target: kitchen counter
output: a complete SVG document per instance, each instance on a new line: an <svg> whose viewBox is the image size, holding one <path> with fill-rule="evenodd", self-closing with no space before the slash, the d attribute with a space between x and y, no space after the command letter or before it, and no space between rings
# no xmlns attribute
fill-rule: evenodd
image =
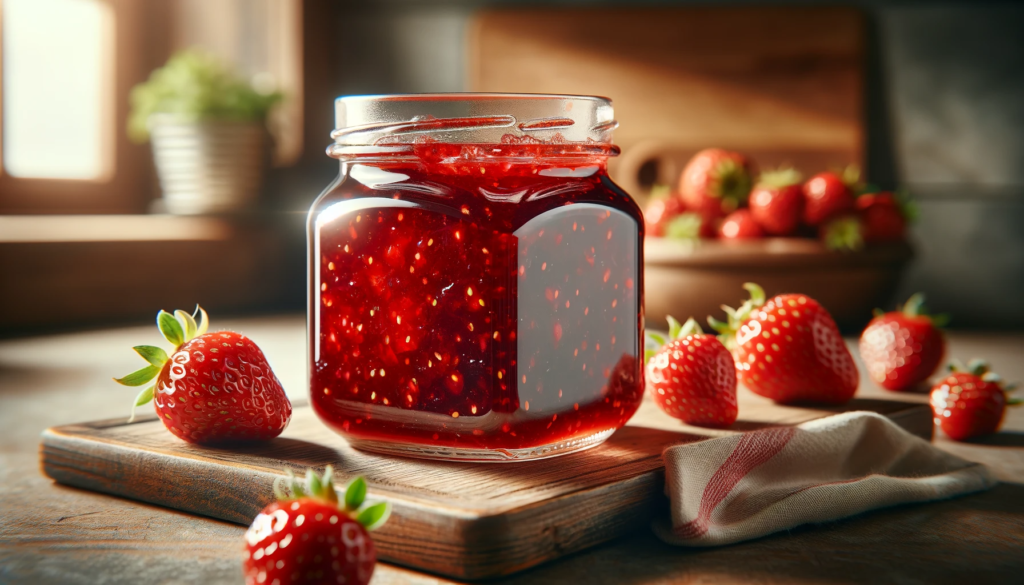
<svg viewBox="0 0 1024 585"><path fill-rule="evenodd" d="M161 343L156 327L148 326L0 341L0 515L0 583L241 583L242 526L59 485L40 474L38 459L39 432L53 425L126 416L136 391L116 385L110 378L138 369L140 360L130 349L131 345ZM508 578L501 583L682 583L883 582L916 583L1008 582L1019 579L1024 570L1024 407L1009 410L1001 433L970 443L954 443L937 432L935 444L963 457L989 464L1003 483L987 492L938 503L903 506L820 526L806 527L747 543L707 550L674 548L660 542L647 529ZM305 397L305 336L303 316L283 316L215 322L213 326L238 330L253 338L263 349L292 399ZM986 357L1007 380L1024 380L1024 334L951 334L950 358ZM376 585L399 583L432 584L452 581L381 563L372 581ZM862 371L860 396L927 402L927 395L885 393L866 381Z"/></svg>

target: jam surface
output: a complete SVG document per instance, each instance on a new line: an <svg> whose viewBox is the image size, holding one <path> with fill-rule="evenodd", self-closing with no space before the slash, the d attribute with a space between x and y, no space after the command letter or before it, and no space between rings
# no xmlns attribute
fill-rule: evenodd
<svg viewBox="0 0 1024 585"><path fill-rule="evenodd" d="M607 178L601 158L580 156L558 159L546 145L434 145L419 145L413 157L348 163L342 180L321 196L310 215L311 301L310 307L311 401L320 418L342 433L358 439L480 449L522 449L551 444L618 428L632 416L642 399L641 328L641 216L636 204Z"/></svg>

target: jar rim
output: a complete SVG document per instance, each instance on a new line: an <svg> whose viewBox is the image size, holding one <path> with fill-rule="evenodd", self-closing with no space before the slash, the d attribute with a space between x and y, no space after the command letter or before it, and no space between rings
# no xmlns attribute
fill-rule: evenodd
<svg viewBox="0 0 1024 585"><path fill-rule="evenodd" d="M610 152L617 151L612 144L612 132L618 126L610 99L598 96L542 94L486 93L432 93L424 94L361 95L340 97L335 100L336 129L331 133L334 143L328 149L328 154L336 158L347 158L347 154L374 149L386 149L427 142L459 144L492 144L583 145L601 147Z"/></svg>

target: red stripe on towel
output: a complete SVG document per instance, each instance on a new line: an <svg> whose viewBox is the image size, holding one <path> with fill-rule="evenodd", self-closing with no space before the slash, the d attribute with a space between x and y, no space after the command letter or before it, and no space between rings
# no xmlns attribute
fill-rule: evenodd
<svg viewBox="0 0 1024 585"><path fill-rule="evenodd" d="M710 517L715 508L724 500L742 478L755 468L769 460L781 451L795 434L795 429L791 427L782 427L753 432L744 435L734 450L712 477L705 488L696 518L673 529L674 534L682 538L692 539L700 536L708 531L710 524Z"/></svg>

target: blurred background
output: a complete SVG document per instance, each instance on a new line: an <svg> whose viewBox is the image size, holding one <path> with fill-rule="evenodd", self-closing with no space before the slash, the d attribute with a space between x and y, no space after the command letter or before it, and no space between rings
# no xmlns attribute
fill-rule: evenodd
<svg viewBox="0 0 1024 585"><path fill-rule="evenodd" d="M350 94L480 91L604 94L615 101L622 155L611 167L614 178L640 200L657 184L673 184L690 154L714 145L749 153L765 167L787 161L812 172L853 163L882 189L907 188L921 211L909 233L915 256L896 278L889 303L926 290L932 309L953 314L952 328L1021 329L1024 317L1018 291L1024 288L1024 31L1024 7L1006 2L698 2L411 0L352 2L319 0L1 0L0 7L0 336L148 321L158 308L192 307L197 300L217 315L296 312L305 310L305 210L337 173L337 163L323 154L333 126L333 98ZM141 115L151 111L184 114L185 122ZM144 121L131 136L126 128L133 111ZM133 89L167 63L163 75L133 93Z"/></svg>

